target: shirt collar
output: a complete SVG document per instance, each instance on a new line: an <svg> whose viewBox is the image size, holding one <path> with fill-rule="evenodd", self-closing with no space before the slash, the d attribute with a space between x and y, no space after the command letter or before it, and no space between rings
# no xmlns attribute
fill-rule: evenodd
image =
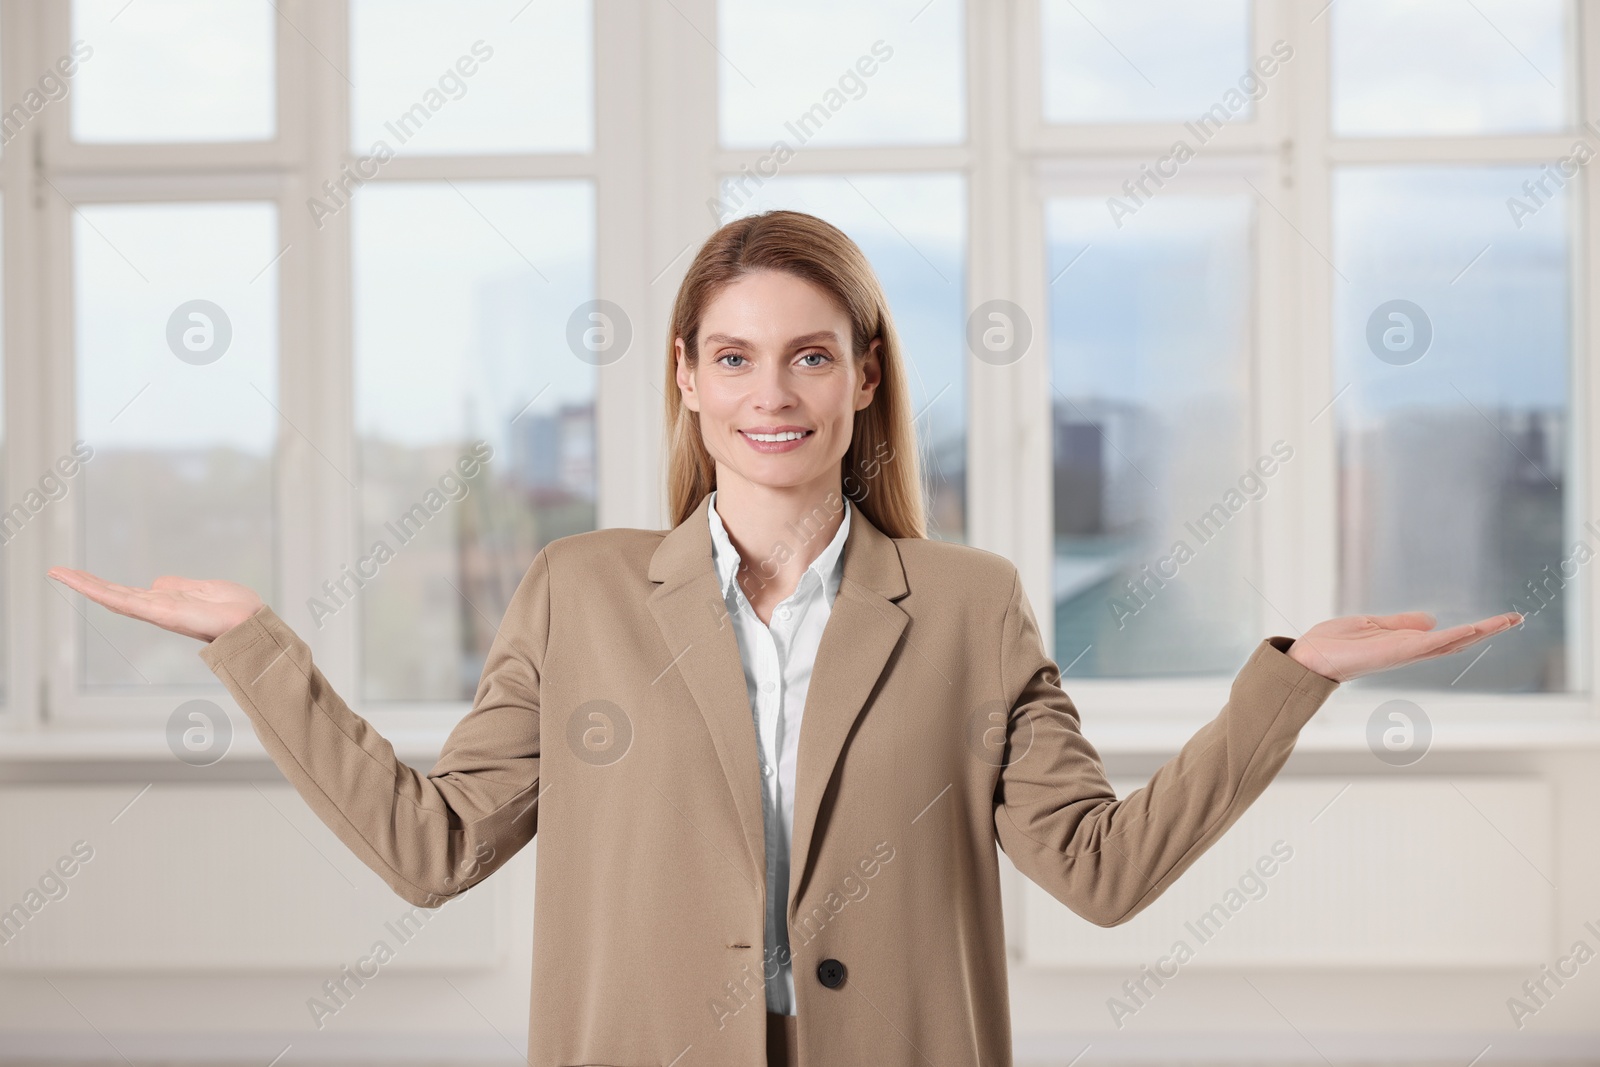
<svg viewBox="0 0 1600 1067"><path fill-rule="evenodd" d="M716 490L712 489L707 510L713 547L713 556L721 591L726 598L736 585L736 576L741 560L716 510ZM850 502L846 498L843 519L834 537L807 569L807 573L815 572L821 580L826 600L830 608L837 594L842 575L842 552L848 536L851 514ZM806 579L803 573L801 583Z"/></svg>

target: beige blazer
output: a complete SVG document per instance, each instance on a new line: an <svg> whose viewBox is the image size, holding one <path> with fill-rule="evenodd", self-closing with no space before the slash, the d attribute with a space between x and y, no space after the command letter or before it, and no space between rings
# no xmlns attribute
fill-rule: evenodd
<svg viewBox="0 0 1600 1067"><path fill-rule="evenodd" d="M398 762L389 743L329 688L301 639L267 606L199 651L252 721L265 748L318 816L404 900L434 907L485 879L539 833L528 1062L535 1067L653 1065L747 1067L764 1063L764 850L756 736L735 635L716 584L705 502L674 530L609 529L557 539L539 552L515 591L472 702L426 775ZM818 651L799 743L789 917L798 1011L799 1062L808 1067L993 1067L1012 1063L997 844L1022 872L1079 915L1102 927L1124 923L1150 904L1241 816L1290 756L1299 730L1338 685L1288 657L1289 637L1264 638L1235 678L1226 706L1141 788L1118 800L1047 651L1013 565L1000 555L955 543L886 537L857 510L843 554L842 583Z"/></svg>

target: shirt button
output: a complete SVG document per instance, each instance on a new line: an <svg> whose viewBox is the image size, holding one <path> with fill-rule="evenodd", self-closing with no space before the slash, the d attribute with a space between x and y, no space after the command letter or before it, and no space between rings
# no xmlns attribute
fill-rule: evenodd
<svg viewBox="0 0 1600 1067"><path fill-rule="evenodd" d="M771 681L766 681L761 684L761 691L771 693L774 689L774 683Z"/></svg>
<svg viewBox="0 0 1600 1067"><path fill-rule="evenodd" d="M785 620L789 619L791 615L791 610L787 607L783 607L778 610L778 618Z"/></svg>
<svg viewBox="0 0 1600 1067"><path fill-rule="evenodd" d="M772 772L770 765L766 764L762 764L761 768L763 776L770 776Z"/></svg>

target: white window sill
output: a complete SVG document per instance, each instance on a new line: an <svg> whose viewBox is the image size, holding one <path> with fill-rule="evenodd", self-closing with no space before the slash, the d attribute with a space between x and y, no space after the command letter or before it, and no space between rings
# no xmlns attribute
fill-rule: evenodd
<svg viewBox="0 0 1600 1067"><path fill-rule="evenodd" d="M1501 715L1494 718L1460 715L1443 722L1443 715L1434 718L1431 752L1508 752L1600 749L1600 721L1589 715ZM62 725L47 729L0 731L0 764L99 763L176 761L162 728L88 728ZM1102 755L1173 755L1210 717L1141 717L1136 721L1109 721L1105 715L1095 715L1083 724L1084 733ZM1296 753L1360 753L1368 750L1364 718L1338 713L1324 719L1319 714L1300 731ZM402 760L414 766L429 767L436 758L455 721L434 726L387 729L375 722ZM270 762L269 757L248 726L236 733L223 763Z"/></svg>

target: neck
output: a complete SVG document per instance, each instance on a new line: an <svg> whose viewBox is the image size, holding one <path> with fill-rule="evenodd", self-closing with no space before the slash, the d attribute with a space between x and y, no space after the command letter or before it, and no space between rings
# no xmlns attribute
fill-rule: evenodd
<svg viewBox="0 0 1600 1067"><path fill-rule="evenodd" d="M753 586L778 601L792 593L805 570L832 540L842 524L846 505L837 471L831 481L791 487L773 487L754 484L719 470L715 509L741 559L740 583L754 603Z"/></svg>

